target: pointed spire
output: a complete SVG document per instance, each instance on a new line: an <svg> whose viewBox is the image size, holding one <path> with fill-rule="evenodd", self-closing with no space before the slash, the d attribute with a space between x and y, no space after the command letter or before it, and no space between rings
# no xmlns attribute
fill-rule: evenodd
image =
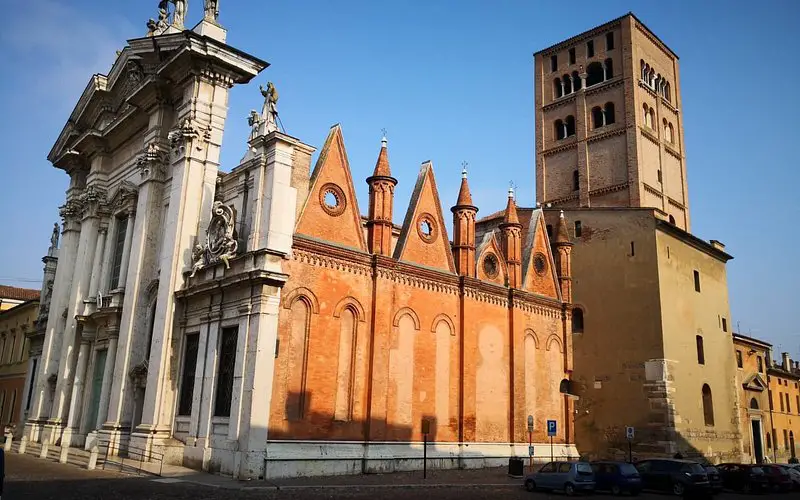
<svg viewBox="0 0 800 500"><path fill-rule="evenodd" d="M381 141L381 149L378 157L373 175L375 177L381 176L384 177L391 177L391 172L388 157L388 142L385 131L384 132Z"/></svg>
<svg viewBox="0 0 800 500"><path fill-rule="evenodd" d="M514 190L513 186L510 186L508 192L508 201L507 206L505 211L504 224L515 224L520 225L517 213L516 206L514 199Z"/></svg>
<svg viewBox="0 0 800 500"><path fill-rule="evenodd" d="M569 234L568 235L567 225L563 209L560 213L557 231L556 236L556 243L570 243Z"/></svg>
<svg viewBox="0 0 800 500"><path fill-rule="evenodd" d="M459 192L456 206L472 206L473 203L468 183L467 176L466 161L462 166L462 177L460 190Z"/></svg>

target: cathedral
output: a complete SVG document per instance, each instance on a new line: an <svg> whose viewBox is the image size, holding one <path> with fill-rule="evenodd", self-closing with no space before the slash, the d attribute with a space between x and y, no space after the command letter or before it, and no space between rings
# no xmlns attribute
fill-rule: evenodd
<svg viewBox="0 0 800 500"><path fill-rule="evenodd" d="M218 164L231 87L252 82L269 64L226 44L215 1L206 1L204 19L190 30L184 26L186 2L163 2L145 37L129 40L107 75L93 75L47 158L70 178L61 212L63 227L47 313L39 321L31 402L23 440L126 454L135 449L161 453L167 462L245 479L422 469L423 441L427 441L430 466L446 468L500 465L513 456L553 454L576 458L572 391L572 246L564 213L546 217L541 209L527 211L521 223L512 190L496 227L479 231L465 171L457 200L440 200L432 162L422 163L402 226L394 225L394 191L397 183L412 181L393 177L385 137L380 146L373 175L366 179L370 204L362 214L355 194L362 181L352 179L341 126L333 125L312 169L313 148L278 128L278 92L271 83L262 89L263 110L251 114L247 154L225 174ZM547 434L547 420L556 421L555 437ZM452 216L453 234L448 236L445 219Z"/></svg>

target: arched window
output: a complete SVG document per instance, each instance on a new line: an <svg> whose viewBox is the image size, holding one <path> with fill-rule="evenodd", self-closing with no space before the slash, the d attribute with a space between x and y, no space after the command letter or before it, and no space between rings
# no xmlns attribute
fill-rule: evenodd
<svg viewBox="0 0 800 500"><path fill-rule="evenodd" d="M575 307L572 312L572 333L582 333L584 330L584 314L582 309Z"/></svg>
<svg viewBox="0 0 800 500"><path fill-rule="evenodd" d="M605 68L605 80L611 79L614 75L613 70L613 61L610 57L605 60L604 70Z"/></svg>
<svg viewBox="0 0 800 500"><path fill-rule="evenodd" d="M670 224L675 224L675 220L674 216L671 215L670 214L668 219Z"/></svg>
<svg viewBox="0 0 800 500"><path fill-rule="evenodd" d="M604 80L604 69L603 65L599 62L594 62L589 64L587 68L587 78L586 83L587 87L600 83Z"/></svg>
<svg viewBox="0 0 800 500"><path fill-rule="evenodd" d="M643 104L644 122L646 127L652 128L651 116L649 110L649 108L647 104Z"/></svg>
<svg viewBox="0 0 800 500"><path fill-rule="evenodd" d="M668 102L671 102L671 88L669 83L667 82L665 85L665 96L664 96Z"/></svg>
<svg viewBox="0 0 800 500"><path fill-rule="evenodd" d="M578 191L580 188L580 182L579 171L574 169L573 174L573 190Z"/></svg>
<svg viewBox="0 0 800 500"><path fill-rule="evenodd" d="M557 141L565 138L565 130L563 122L560 119L555 121L554 126L554 135Z"/></svg>
<svg viewBox="0 0 800 500"><path fill-rule="evenodd" d="M670 122L667 127L668 132L667 135L668 139L670 143L675 143L675 138L673 125Z"/></svg>
<svg viewBox="0 0 800 500"><path fill-rule="evenodd" d="M609 102L605 104L604 111L604 121L605 125L615 124L615 107L613 102Z"/></svg>
<svg viewBox="0 0 800 500"><path fill-rule="evenodd" d="M704 384L702 388L702 401L703 407L704 421L706 426L714 426L714 414L712 396L711 390L708 384Z"/></svg>
<svg viewBox="0 0 800 500"><path fill-rule="evenodd" d="M656 121L655 113L654 108L649 108L649 124L650 128L654 128Z"/></svg>
<svg viewBox="0 0 800 500"><path fill-rule="evenodd" d="M559 385L559 392L563 394L571 394L571 381L568 379L562 379Z"/></svg>
<svg viewBox="0 0 800 500"><path fill-rule="evenodd" d="M570 115L568 117L567 115L565 126L566 124L566 135L567 137L574 136L576 133L575 120L574 116Z"/></svg>
<svg viewBox="0 0 800 500"><path fill-rule="evenodd" d="M655 83L656 75L655 70L651 68L648 75L648 82L649 86L653 89L655 89Z"/></svg>
<svg viewBox="0 0 800 500"><path fill-rule="evenodd" d="M559 78L555 78L553 83L554 89L554 98L557 98L562 97L563 93L563 89L561 79Z"/></svg>
<svg viewBox="0 0 800 500"><path fill-rule="evenodd" d="M572 94L573 90L572 80L568 74L564 74L566 75L563 75L562 80L564 87L564 95Z"/></svg>
<svg viewBox="0 0 800 500"><path fill-rule="evenodd" d="M599 107L594 107L591 111L593 128L598 128L604 126L603 114L603 110Z"/></svg>
<svg viewBox="0 0 800 500"><path fill-rule="evenodd" d="M759 409L759 405L758 402L756 398L752 398L750 402L750 409L758 410Z"/></svg>
<svg viewBox="0 0 800 500"><path fill-rule="evenodd" d="M577 71L573 71L572 74L573 87L574 91L578 91L582 88L581 83L581 79Z"/></svg>
<svg viewBox="0 0 800 500"><path fill-rule="evenodd" d="M340 333L339 337L337 385L334 412L334 421L348 421L352 420L355 368L355 356L357 345L357 334L358 318L356 312L351 306L347 306L340 314Z"/></svg>
<svg viewBox="0 0 800 500"><path fill-rule="evenodd" d="M640 60L640 77L642 80L646 80L647 70L647 66L644 60Z"/></svg>

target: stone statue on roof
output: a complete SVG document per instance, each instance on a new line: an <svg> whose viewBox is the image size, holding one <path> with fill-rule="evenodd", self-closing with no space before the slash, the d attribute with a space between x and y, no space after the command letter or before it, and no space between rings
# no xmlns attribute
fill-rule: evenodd
<svg viewBox="0 0 800 500"><path fill-rule="evenodd" d="M174 3L175 7L173 14L172 26L180 30L184 29L184 24L187 8L188 0L171 0L172 3Z"/></svg>
<svg viewBox="0 0 800 500"><path fill-rule="evenodd" d="M58 223L54 223L54 226L53 231L51 237L51 244L50 248L52 249L56 249L58 248L59 238L59 227Z"/></svg>
<svg viewBox="0 0 800 500"><path fill-rule="evenodd" d="M219 0L205 0L205 6L204 19L213 22L217 20L219 15L219 6L218 8Z"/></svg>
<svg viewBox="0 0 800 500"><path fill-rule="evenodd" d="M277 128L277 104L279 97L278 93L272 82L268 82L266 90L262 85L260 88L261 93L265 100L262 110L261 118L265 123L265 134L278 129Z"/></svg>

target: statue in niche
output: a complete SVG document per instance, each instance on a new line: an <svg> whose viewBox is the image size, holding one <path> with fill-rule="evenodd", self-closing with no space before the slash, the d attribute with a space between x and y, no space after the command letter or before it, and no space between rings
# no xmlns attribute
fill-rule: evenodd
<svg viewBox="0 0 800 500"><path fill-rule="evenodd" d="M210 21L215 22L218 18L219 14L219 10L218 6L219 2L218 0L205 0L205 8L204 19Z"/></svg>

